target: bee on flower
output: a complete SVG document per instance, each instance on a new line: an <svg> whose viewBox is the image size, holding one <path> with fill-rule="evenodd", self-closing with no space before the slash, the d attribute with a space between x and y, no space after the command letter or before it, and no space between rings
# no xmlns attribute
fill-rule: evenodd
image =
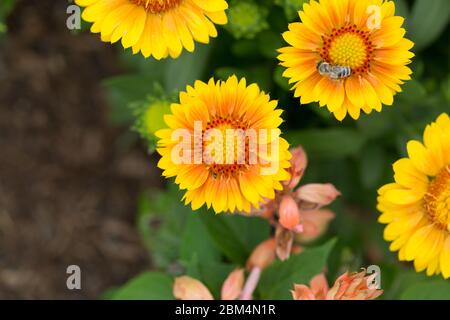
<svg viewBox="0 0 450 320"><path fill-rule="evenodd" d="M401 86L406 80L410 80L411 70L407 66L415 55L409 51L413 46L413 42L405 38L404 18L395 15L395 1L369 0L314 0L303 4L303 10L298 13L301 21L289 24L289 31L284 33L283 37L289 46L279 49L280 54L278 58L286 69L282 76L288 78L295 96L300 98L300 104L319 103L321 107L325 107L341 122L348 114L354 119L358 119L362 111L368 114L374 110L380 112L383 105L392 106L395 94L402 91Z"/></svg>

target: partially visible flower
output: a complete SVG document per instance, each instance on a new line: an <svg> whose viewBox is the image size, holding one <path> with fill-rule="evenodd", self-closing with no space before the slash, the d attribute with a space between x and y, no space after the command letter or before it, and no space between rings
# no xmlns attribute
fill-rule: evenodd
<svg viewBox="0 0 450 320"><path fill-rule="evenodd" d="M278 58L286 69L282 76L288 78L295 96L300 98L301 105L316 102L325 107L341 122L348 114L354 119L358 119L362 111L368 114L374 110L380 112L383 105L393 105L394 95L402 91L401 86L406 80L410 80L412 71L407 66L415 55L409 50L414 46L413 42L405 38L404 18L395 15L395 1L367 0L315 0L303 3L303 8L299 13L301 21L289 24L289 31L284 33L283 37L289 46L280 49ZM349 77L341 77L336 71L332 74L328 71L319 73L318 65L321 61L333 66L351 68Z"/></svg>
<svg viewBox="0 0 450 320"><path fill-rule="evenodd" d="M154 152L156 148L157 138L155 134L157 131L165 127L164 115L170 113L170 98L164 97L164 91L156 85L153 93L158 96L162 96L161 98L149 97L145 102L133 103L131 106L136 119L133 129L138 132L143 139L147 142L148 146L149 152Z"/></svg>
<svg viewBox="0 0 450 320"><path fill-rule="evenodd" d="M336 280L332 288L329 288L324 274L320 274L314 277L310 282L310 287L302 284L295 284L292 293L294 300L371 300L380 296L384 291L372 287L370 285L375 275L367 276L365 271L358 273L345 273Z"/></svg>
<svg viewBox="0 0 450 320"><path fill-rule="evenodd" d="M221 291L221 299L224 300L233 300L237 299L240 295L242 291L244 283L244 269L238 268L233 271L227 278L223 284Z"/></svg>
<svg viewBox="0 0 450 320"><path fill-rule="evenodd" d="M399 260L414 261L414 266L417 272L426 271L427 275L441 274L446 279L450 278L450 117L445 113L438 117L436 121L426 127L423 137L423 143L418 141L410 141L407 145L408 157L398 160L393 166L395 183L387 184L378 190L378 210L382 213L379 218L379 222L387 225L384 231L384 239L391 242L390 251L398 251Z"/></svg>
<svg viewBox="0 0 450 320"><path fill-rule="evenodd" d="M203 283L198 280L188 276L183 276L176 278L174 283L173 290L173 294L176 299L183 300L213 300L213 296Z"/></svg>
<svg viewBox="0 0 450 320"><path fill-rule="evenodd" d="M252 0L232 0L230 3L230 7L228 12L229 22L225 28L229 30L233 35L237 39L243 38L250 39L254 38L258 33L268 28L269 26L267 21L268 11L265 7Z"/></svg>
<svg viewBox="0 0 450 320"><path fill-rule="evenodd" d="M82 17L85 21L94 23L91 28L91 33L101 33L101 41L114 43L120 40L124 48L132 48L134 54L141 52L144 57L152 56L158 60L170 56L176 59L181 53L183 48L190 52L194 51L195 46L194 41L202 43L209 43L210 37L217 37L217 32L215 24L222 25L227 23L227 17L225 11L228 7L226 0L90 0L75 0L76 4L85 7Z"/></svg>

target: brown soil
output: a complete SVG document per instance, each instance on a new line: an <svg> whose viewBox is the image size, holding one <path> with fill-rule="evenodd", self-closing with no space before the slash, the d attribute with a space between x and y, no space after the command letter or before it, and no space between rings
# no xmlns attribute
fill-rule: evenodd
<svg viewBox="0 0 450 320"><path fill-rule="evenodd" d="M97 37L89 34L73 35L65 27L67 1L28 0L19 3L8 21L9 33L7 40L0 40L0 283L0 299L49 299L95 299L108 288L122 284L131 277L149 267L147 253L138 238L134 224L137 194L146 188L160 184L159 173L155 168L155 161L146 155L143 147L123 143L127 128L113 127L109 121L109 109L99 82L104 78L122 72L112 48L100 42ZM80 265L82 272L82 291L69 291L66 287L66 267L73 264Z"/></svg>

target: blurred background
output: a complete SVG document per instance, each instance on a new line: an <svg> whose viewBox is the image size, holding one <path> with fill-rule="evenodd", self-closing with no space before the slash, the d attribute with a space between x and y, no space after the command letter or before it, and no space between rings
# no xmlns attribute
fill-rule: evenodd
<svg viewBox="0 0 450 320"><path fill-rule="evenodd" d="M303 182L332 182L343 194L332 208L337 215L323 241L336 235L339 240L329 259L330 279L348 269L353 270L372 264L381 265L386 298L401 298L408 285L425 281L444 282L438 277L428 279L414 272L411 264L401 264L382 238L383 226L377 223L376 189L392 179L392 163L405 154L405 145L408 140L421 138L424 127L441 113L450 111L449 28L450 7L447 0L396 0L397 14L406 18L407 38L414 41L413 79L403 86L404 92L398 95L393 106L384 108L383 112L361 117L357 122L347 119L341 124L316 105L301 105L292 95L276 59L276 49L285 46L281 36L290 21L298 20L296 13L304 0L230 0L229 24L219 30L219 37L208 46L198 44L194 54L185 53L177 60L156 61L132 55L121 47L102 43L97 35L90 34L88 25L82 24L82 30L69 30L66 26L68 2L49 0L2 0L0 4L0 299L20 298L95 299L109 296L110 288L119 287L142 271L156 269L176 274L181 266L176 262L186 254L180 246L186 218L192 212L177 202L182 197L170 184L165 186L156 165L158 158L153 152L154 137L142 134L142 112L162 101L171 101L180 90L197 79L207 80L212 76L223 80L233 73L259 84L285 110L283 130L291 146L302 144L311 159ZM82 290L69 291L66 286L66 268L74 263L82 269Z"/></svg>

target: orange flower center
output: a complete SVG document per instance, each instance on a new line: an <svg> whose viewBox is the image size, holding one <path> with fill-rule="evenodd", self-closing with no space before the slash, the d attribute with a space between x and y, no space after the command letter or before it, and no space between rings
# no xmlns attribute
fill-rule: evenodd
<svg viewBox="0 0 450 320"><path fill-rule="evenodd" d="M179 5L182 0L129 0L133 3L140 6L144 7L148 12L155 13L160 13L165 12Z"/></svg>
<svg viewBox="0 0 450 320"><path fill-rule="evenodd" d="M447 165L435 178L430 184L427 192L424 198L425 202L425 207L431 220L439 226L445 230L446 228L450 233L450 165Z"/></svg>
<svg viewBox="0 0 450 320"><path fill-rule="evenodd" d="M206 128L203 132L203 150L208 150L207 153L210 159L203 159L209 162L208 169L213 177L223 176L228 177L234 176L248 168L249 162L249 138L243 135L241 139L236 135L239 133L245 133L248 126L243 121L230 118L216 117L207 124ZM212 137L208 135L207 131L212 132ZM221 137L219 138L215 135L214 131Z"/></svg>
<svg viewBox="0 0 450 320"><path fill-rule="evenodd" d="M345 66L352 68L352 74L361 74L369 71L371 58L373 53L373 46L369 38L369 32L358 30L355 25L352 26L346 26L339 29L333 29L333 32L329 35L323 36L323 46L319 53L321 54L322 59L334 65Z"/></svg>

